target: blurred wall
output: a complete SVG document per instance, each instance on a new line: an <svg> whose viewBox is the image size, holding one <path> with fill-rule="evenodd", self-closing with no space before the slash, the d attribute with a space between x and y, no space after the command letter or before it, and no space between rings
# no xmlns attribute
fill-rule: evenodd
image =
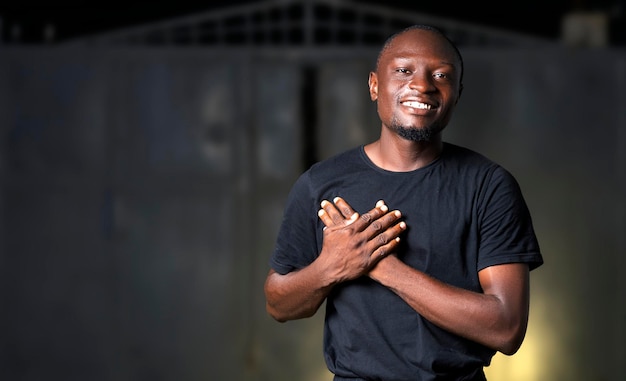
<svg viewBox="0 0 626 381"><path fill-rule="evenodd" d="M312 319L278 324L266 316L262 287L287 192L297 176L312 162L375 138L380 127L367 91L367 75L377 51L338 55L199 49L2 48L0 66L0 209L2 327L0 378L14 380L331 380L322 360L322 310ZM445 139L478 150L507 167L519 180L532 213L547 264L532 273L531 318L526 342L514 357L497 354L487 371L491 380L532 381L623 380L626 376L626 282L621 274L625 267L626 195L626 52L606 50L511 50L465 49L465 90Z"/></svg>

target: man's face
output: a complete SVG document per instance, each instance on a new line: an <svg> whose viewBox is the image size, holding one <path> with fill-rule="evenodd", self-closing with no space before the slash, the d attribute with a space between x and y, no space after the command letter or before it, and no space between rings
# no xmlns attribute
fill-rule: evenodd
<svg viewBox="0 0 626 381"><path fill-rule="evenodd" d="M460 95L460 87L461 63L452 46L445 39L434 32L426 30L414 29L397 36L381 55L377 71L370 74L369 83L371 99L377 101L379 115L384 127L391 129L405 139L417 141L427 141L442 131L448 123Z"/></svg>

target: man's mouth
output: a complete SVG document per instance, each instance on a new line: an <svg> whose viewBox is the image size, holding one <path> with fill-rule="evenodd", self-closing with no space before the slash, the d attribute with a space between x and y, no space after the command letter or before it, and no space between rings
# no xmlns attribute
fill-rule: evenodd
<svg viewBox="0 0 626 381"><path fill-rule="evenodd" d="M404 106L419 109L424 109L429 110L433 107L432 106L428 104L415 101L406 101L401 103Z"/></svg>

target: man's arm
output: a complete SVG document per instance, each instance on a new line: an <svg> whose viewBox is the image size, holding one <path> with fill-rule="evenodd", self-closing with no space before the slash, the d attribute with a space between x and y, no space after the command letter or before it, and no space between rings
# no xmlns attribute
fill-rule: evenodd
<svg viewBox="0 0 626 381"><path fill-rule="evenodd" d="M397 221L402 217L398 211L389 212L383 203L361 216L353 210L346 219L332 204L324 199L318 216L324 220L333 221L332 225L324 229L323 245L320 254L315 261L306 267L283 275L271 270L265 280L266 311L279 322L313 316L334 285L365 275L388 253L392 252L398 243L400 234L405 228L405 223Z"/></svg>
<svg viewBox="0 0 626 381"><path fill-rule="evenodd" d="M422 316L436 325L458 335L479 343L508 355L514 354L522 344L526 332L529 306L529 270L526 264L516 263L492 266L479 272L479 280L484 293L479 293L448 285L408 266L395 256L389 256L378 264L370 273L370 277L393 291Z"/></svg>
<svg viewBox="0 0 626 381"><path fill-rule="evenodd" d="M529 266L522 263L516 263L493 266L483 269L478 274L483 293L474 292L444 283L405 264L396 255L388 255L374 266L368 274L374 280L387 287L399 296L417 312L425 318L440 327L460 336L479 343L508 355L514 354L522 344L526 332L529 309ZM327 227L343 222L335 215L339 212L344 220L354 212L345 200L340 199L336 204L337 210L331 213L336 217L332 219L320 217Z"/></svg>

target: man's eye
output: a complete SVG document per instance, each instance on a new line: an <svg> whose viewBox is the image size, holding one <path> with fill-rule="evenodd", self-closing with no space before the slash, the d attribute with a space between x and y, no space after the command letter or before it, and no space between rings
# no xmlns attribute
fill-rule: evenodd
<svg viewBox="0 0 626 381"><path fill-rule="evenodd" d="M411 72L410 71L410 70L406 68L400 68L396 69L397 72L406 74Z"/></svg>
<svg viewBox="0 0 626 381"><path fill-rule="evenodd" d="M442 79L447 78L447 75L444 73L436 73L433 75L435 78Z"/></svg>

